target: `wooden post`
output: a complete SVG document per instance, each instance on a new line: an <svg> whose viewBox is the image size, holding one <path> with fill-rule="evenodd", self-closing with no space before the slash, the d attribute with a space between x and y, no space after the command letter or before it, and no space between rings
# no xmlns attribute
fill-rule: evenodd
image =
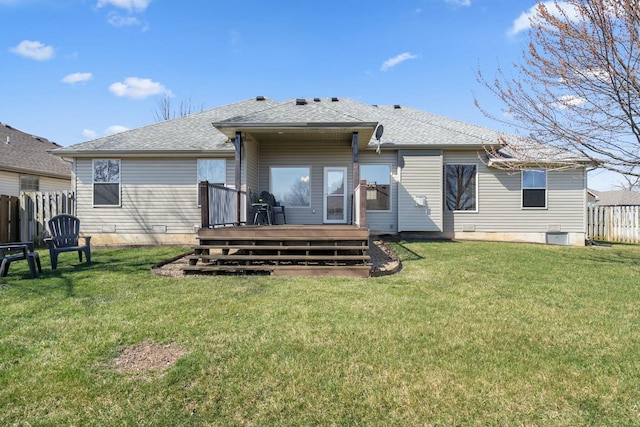
<svg viewBox="0 0 640 427"><path fill-rule="evenodd" d="M11 200L9 196L4 195L0 195L0 243L9 243L9 226L10 222L9 220L10 216L11 204L10 205Z"/></svg>
<svg viewBox="0 0 640 427"><path fill-rule="evenodd" d="M367 180L360 180L358 188L359 194L358 201L359 199L359 205L358 209L359 213L359 228L366 228L367 225L366 220L366 207L367 185Z"/></svg>
<svg viewBox="0 0 640 427"><path fill-rule="evenodd" d="M242 170L241 155L242 139L241 132L236 132L234 144L235 148L235 188L237 196L237 201L236 205L237 209L236 225L240 225L241 215L241 199L240 194L241 190L242 180L241 174Z"/></svg>
<svg viewBox="0 0 640 427"><path fill-rule="evenodd" d="M199 184L200 204L201 208L201 228L207 228L210 226L209 219L209 211L210 207L209 200L209 181L201 181Z"/></svg>

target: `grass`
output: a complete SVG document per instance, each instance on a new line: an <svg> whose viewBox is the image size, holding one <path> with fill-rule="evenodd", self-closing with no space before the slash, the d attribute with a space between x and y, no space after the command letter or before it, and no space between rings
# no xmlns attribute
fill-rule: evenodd
<svg viewBox="0 0 640 427"><path fill-rule="evenodd" d="M401 274L371 279L247 277L160 277L149 274L150 265L181 252L184 248L115 249L94 250L92 267L78 264L74 254L62 255L57 272L46 269L39 279L31 280L25 263L14 263L7 277L0 280L0 425L500 425L640 425L640 283L640 245L615 245L611 248L582 248L490 243L398 242L393 246L404 262ZM113 360L123 348L150 341L162 344L175 343L190 351L165 372L126 374L115 372ZM49 266L48 256L42 250L43 265Z"/></svg>

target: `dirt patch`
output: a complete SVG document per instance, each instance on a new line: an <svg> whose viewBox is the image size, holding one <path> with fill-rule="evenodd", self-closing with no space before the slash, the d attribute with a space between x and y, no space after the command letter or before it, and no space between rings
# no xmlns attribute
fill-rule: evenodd
<svg viewBox="0 0 640 427"><path fill-rule="evenodd" d="M124 348L118 357L114 359L113 363L116 372L123 373L145 373L151 371L162 372L175 364L179 358L189 353L186 349L174 343L163 345L151 342L145 342L136 346Z"/></svg>
<svg viewBox="0 0 640 427"><path fill-rule="evenodd" d="M368 251L372 265L371 276L381 276L395 273L401 270L401 265L400 261L396 255L387 245L384 240L376 238L371 240ZM193 254L192 253L183 254L160 263L152 267L151 272L157 275L174 277L196 277L200 274L191 274L187 276L183 275L183 267L188 266L188 260L185 256Z"/></svg>

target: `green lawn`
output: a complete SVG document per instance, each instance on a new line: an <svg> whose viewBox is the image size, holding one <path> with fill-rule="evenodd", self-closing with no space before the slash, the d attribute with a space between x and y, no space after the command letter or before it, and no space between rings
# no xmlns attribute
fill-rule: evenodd
<svg viewBox="0 0 640 427"><path fill-rule="evenodd" d="M45 271L39 279L31 280L25 262L14 263L7 278L0 278L0 425L50 426L202 425L640 425L640 245L576 248L519 244L399 242L394 247L403 260L403 271L391 276L367 279L247 277L159 277L150 274L150 265L186 250L182 248L116 249L93 250L93 266L79 265L75 254L62 254L57 272L50 271L47 251L41 251ZM181 346L189 352L166 371L119 373L112 362L123 349L143 343Z"/></svg>

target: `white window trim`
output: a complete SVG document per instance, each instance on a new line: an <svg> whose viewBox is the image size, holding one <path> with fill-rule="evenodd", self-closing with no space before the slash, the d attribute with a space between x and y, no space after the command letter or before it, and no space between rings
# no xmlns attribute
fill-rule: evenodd
<svg viewBox="0 0 640 427"><path fill-rule="evenodd" d="M303 206L291 206L287 205L286 208L287 210L292 209L307 209L311 208L313 204L312 183L312 165L269 165L269 192L275 195L273 191L272 182L272 169L282 169L291 168L289 169L298 168L307 168L309 171L309 189L310 193L309 198L309 205ZM276 199L276 202L283 203L283 200Z"/></svg>
<svg viewBox="0 0 640 427"><path fill-rule="evenodd" d="M359 166L360 179L362 179L362 173L361 166L388 166L389 168L389 209L383 210L373 210L367 209L366 211L369 213L389 213L393 211L392 207L393 203L392 204L393 198L393 165L390 163L360 163Z"/></svg>
<svg viewBox="0 0 640 427"><path fill-rule="evenodd" d="M523 169L521 172L521 181L520 196L521 200L520 205L522 210L548 210L548 180L549 178L548 169L542 168L532 168L530 169ZM524 206L524 173L528 171L545 171L545 187L530 187L525 189L530 190L536 190L545 189L545 207L530 207Z"/></svg>
<svg viewBox="0 0 640 427"><path fill-rule="evenodd" d="M446 211L458 214L475 214L479 213L479 171L479 166L475 163L449 162L444 164L444 174L443 178L444 182L444 194L443 207ZM471 210L449 210L447 207L446 198L448 189L447 186L447 166L475 166L475 183L474 187L475 197L475 209Z"/></svg>
<svg viewBox="0 0 640 427"><path fill-rule="evenodd" d="M122 208L122 170L123 172L122 164L122 160L117 158L99 158L97 159L92 159L91 178L92 176L92 206L98 208ZM95 184L108 184L110 183L96 182L95 179L95 161L118 161L119 165L118 182L118 204L110 205L98 205L94 204L95 196Z"/></svg>

